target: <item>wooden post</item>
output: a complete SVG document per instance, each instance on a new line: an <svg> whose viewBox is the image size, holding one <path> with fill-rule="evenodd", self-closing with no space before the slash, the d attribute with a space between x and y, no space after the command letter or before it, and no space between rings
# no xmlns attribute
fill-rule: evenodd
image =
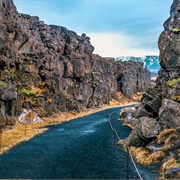
<svg viewBox="0 0 180 180"><path fill-rule="evenodd" d="M116 151L116 147L115 136L115 131L113 131L114 133L114 156Z"/></svg>
<svg viewBox="0 0 180 180"><path fill-rule="evenodd" d="M129 148L127 146L127 153L126 166L126 179L129 179Z"/></svg>
<svg viewBox="0 0 180 180"><path fill-rule="evenodd" d="M2 132L3 134L2 126L0 126L0 152L2 152Z"/></svg>
<svg viewBox="0 0 180 180"><path fill-rule="evenodd" d="M26 139L27 129L27 124L25 122L25 137Z"/></svg>

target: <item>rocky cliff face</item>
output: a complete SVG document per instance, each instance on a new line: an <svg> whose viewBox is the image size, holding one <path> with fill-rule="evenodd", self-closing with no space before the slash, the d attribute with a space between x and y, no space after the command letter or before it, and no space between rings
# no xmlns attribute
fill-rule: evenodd
<svg viewBox="0 0 180 180"><path fill-rule="evenodd" d="M118 61L129 61L138 62L142 62L144 66L145 67L150 71L152 76L157 76L158 74L159 68L160 70L159 60L159 56L151 55L147 55L149 56L142 57L126 56L121 56L115 59Z"/></svg>
<svg viewBox="0 0 180 180"><path fill-rule="evenodd" d="M136 111L132 112L128 122L135 121L136 119L136 125L134 129L129 137L126 141L129 145L134 146L145 146L157 139L156 143L159 143L163 150L168 154L165 155L169 158L176 158L177 162L180 162L179 146L180 144L180 79L180 0L174 0L171 9L170 17L164 24L164 30L159 38L160 62L161 68L159 72L159 76L157 80L156 85L153 89L149 89L143 97L140 103L136 108ZM164 140L157 140L163 136ZM176 173L180 170L176 169Z"/></svg>
<svg viewBox="0 0 180 180"><path fill-rule="evenodd" d="M18 13L14 5L12 0L1 0L0 9L0 100L1 118L6 117L17 116L22 110L22 108L30 108L43 116L53 112L68 111L74 110L79 111L83 110L89 107L100 107L104 104L110 101L117 91L121 91L129 98L134 92L143 91L150 85L150 72L143 68L142 63L130 63L116 62L113 60L106 60L99 56L92 53L94 49L90 42L90 38L83 33L80 37L74 32L63 27L52 25L47 25L37 17ZM138 72L136 74L136 68Z"/></svg>

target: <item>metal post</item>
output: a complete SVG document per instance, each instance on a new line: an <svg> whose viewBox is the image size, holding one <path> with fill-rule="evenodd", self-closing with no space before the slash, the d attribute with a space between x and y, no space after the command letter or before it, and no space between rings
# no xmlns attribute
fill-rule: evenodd
<svg viewBox="0 0 180 180"><path fill-rule="evenodd" d="M127 161L126 167L127 165L126 170L126 179L129 179L129 148L127 146L127 156L126 163Z"/></svg>

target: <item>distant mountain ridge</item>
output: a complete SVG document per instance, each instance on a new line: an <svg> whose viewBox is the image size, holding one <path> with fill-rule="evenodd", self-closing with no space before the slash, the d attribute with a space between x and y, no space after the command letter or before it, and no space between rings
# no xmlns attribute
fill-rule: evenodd
<svg viewBox="0 0 180 180"><path fill-rule="evenodd" d="M160 66L159 61L159 57L154 55L150 55L148 56L142 57L126 56L121 56L115 59L117 61L131 61L129 60L136 62L142 62L145 68L146 66L147 68L151 73L153 75L157 75L158 70L159 72Z"/></svg>

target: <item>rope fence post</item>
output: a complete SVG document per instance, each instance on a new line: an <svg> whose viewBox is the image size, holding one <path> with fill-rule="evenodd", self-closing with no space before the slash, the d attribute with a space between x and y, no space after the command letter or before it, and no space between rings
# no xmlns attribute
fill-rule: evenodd
<svg viewBox="0 0 180 180"><path fill-rule="evenodd" d="M27 124L25 122L25 135L24 133L25 137L26 139L27 133Z"/></svg>

